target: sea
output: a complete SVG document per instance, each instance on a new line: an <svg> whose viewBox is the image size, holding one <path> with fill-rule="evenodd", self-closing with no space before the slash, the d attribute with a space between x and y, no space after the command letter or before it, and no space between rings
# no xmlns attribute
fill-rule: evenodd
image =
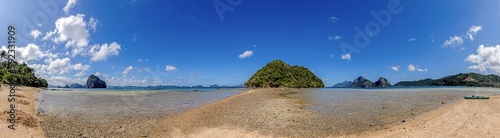
<svg viewBox="0 0 500 138"><path fill-rule="evenodd" d="M94 115L135 116L148 116L171 115L189 110L205 104L215 102L236 94L241 93L248 89L242 88L166 88L162 89L154 88L129 88L125 89L121 88L103 89L74 89L53 88L41 91L37 94L36 105L37 111L44 114L61 115L79 114L81 115L90 114ZM500 89L496 88L464 87L406 87L404 88L362 89L340 88L306 89L293 89L294 93L287 95L288 97L301 99L308 104L307 108L312 111L317 113L321 116L328 116L334 113L336 118L343 117L348 118L354 115L358 115L362 118L377 118L388 112L379 112L383 109L397 110L406 114L423 112L437 107L447 102L452 102L463 98L463 96L474 95L489 95L500 94Z"/></svg>

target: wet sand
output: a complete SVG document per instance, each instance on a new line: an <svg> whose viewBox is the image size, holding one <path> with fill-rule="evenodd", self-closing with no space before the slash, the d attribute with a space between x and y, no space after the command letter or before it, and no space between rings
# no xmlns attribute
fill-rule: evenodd
<svg viewBox="0 0 500 138"><path fill-rule="evenodd" d="M0 91L0 107L1 111L0 118L0 137L5 138L33 138L31 137L41 138L46 137L38 123L40 119L36 114L35 105L35 98L37 91L42 89L29 87L17 86L16 89L16 95L17 95L15 104L16 106L18 122L16 125L16 130L12 130L7 127L11 124L6 120L9 116L7 112L11 109L9 108L10 102L7 100L9 93L10 88L6 85L2 85L2 91Z"/></svg>
<svg viewBox="0 0 500 138"><path fill-rule="evenodd" d="M475 89L451 89L437 90L431 89L423 93L419 89L397 90L358 90L300 89L256 89L243 92L218 101L191 108L168 113L162 112L154 113L147 111L136 114L127 114L117 115L125 112L104 112L105 111L84 113L80 112L60 114L54 112L42 113L36 117L34 103L36 103L35 96L37 89L26 87L20 87L21 96L27 104L19 107L30 118L34 118L34 123L19 123L19 129L14 132L7 130L7 125L5 111L0 122L4 127L0 128L0 137L191 137L195 138L216 137L489 137L494 137L499 135L497 131L500 127L500 96L494 96L488 100L462 100L461 95L470 93ZM110 104L86 100L93 106L83 105L82 109L92 108ZM133 112L137 110L131 109L125 111ZM497 88L491 93L498 93ZM123 100L131 100L126 98L117 98ZM482 88L476 91L484 91ZM126 106L115 106L121 108Z"/></svg>
<svg viewBox="0 0 500 138"><path fill-rule="evenodd" d="M364 99L350 99L350 101L340 101L343 105L339 108L333 107L329 110L329 106L337 106L335 102L325 105L313 102L313 100L320 101L317 97L307 97L311 96L319 96L325 98L333 98L319 94L311 94L310 90L282 89L257 89L213 103L164 119L160 124L160 129L154 131L153 137L252 137L375 137L389 137L385 131L408 123L423 114L434 113L438 111L445 112L441 108L449 106L455 106L465 104L461 102L455 103L463 98L459 95L469 93L472 89L465 89L461 92L454 89L435 90L431 88L429 93L420 93L394 92L399 90L388 91L390 95L376 90L367 95L372 101ZM407 136L414 137L411 135L398 135L394 137ZM372 133L379 133L382 135L372 135ZM371 91L360 90L365 93ZM491 127L487 132L493 131ZM413 90L417 92L422 90Z"/></svg>

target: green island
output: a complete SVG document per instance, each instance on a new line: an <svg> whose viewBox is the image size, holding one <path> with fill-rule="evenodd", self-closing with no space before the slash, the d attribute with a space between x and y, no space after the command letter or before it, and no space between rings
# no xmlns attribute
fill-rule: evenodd
<svg viewBox="0 0 500 138"><path fill-rule="evenodd" d="M12 82L16 82L16 85L24 86L39 87L47 87L48 85L47 81L45 79L36 77L34 69L30 67L25 63L24 62L20 64L16 61L12 62L11 68L13 68L15 73L11 73L10 70L8 61L3 61L2 63L1 61L0 72L0 78L2 83L5 84L9 84Z"/></svg>
<svg viewBox="0 0 500 138"><path fill-rule="evenodd" d="M318 78L315 74L305 67L297 65L291 66L283 61L279 60L275 60L270 62L265 66L256 72L244 85L245 87L274 88L280 87L293 88L322 88L325 86L322 80Z"/></svg>
<svg viewBox="0 0 500 138"><path fill-rule="evenodd" d="M395 84L394 86L459 86L480 87L495 87L500 88L500 76L492 74L488 75L484 75L476 73L458 73L460 74L452 75L448 76L437 79L431 79L429 78L416 81L402 81Z"/></svg>

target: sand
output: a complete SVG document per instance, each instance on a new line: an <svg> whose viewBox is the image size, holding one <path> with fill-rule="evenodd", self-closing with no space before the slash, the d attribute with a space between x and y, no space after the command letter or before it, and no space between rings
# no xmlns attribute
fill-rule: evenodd
<svg viewBox="0 0 500 138"><path fill-rule="evenodd" d="M287 98L291 91L284 89L259 89L247 92L176 115L165 119L160 122L161 127L154 131L153 137L191 137L195 138L208 137L339 137L335 133L337 125L332 123L337 121L334 118L326 119L313 112L307 110L308 103L300 99L294 98ZM499 135L500 117L499 115L500 97L494 96L488 100L461 100L445 103L437 109L431 109L415 117L402 119L406 121L390 124L383 124L382 128L376 127L370 130L365 130L363 133L351 135L339 135L342 137L494 137ZM388 111L398 115L398 111ZM356 120L352 125L358 125Z"/></svg>
<svg viewBox="0 0 500 138"><path fill-rule="evenodd" d="M19 87L17 109L21 123L17 124L17 129L13 131L7 128L8 124L6 111L8 107L6 84L0 96L3 114L0 115L0 137L110 137L179 137L183 138L230 137L339 137L336 131L340 124L332 123L337 121L334 116L326 117L307 108L312 105L306 100L292 96L295 92L290 89L256 89L237 94L216 102L210 103L179 113L166 116L146 117L123 116L119 117L111 115L102 118L108 121L85 119L90 116L67 116L37 115L34 106L36 92L41 89L26 87ZM340 137L496 137L500 135L500 106L500 96L493 96L488 100L461 100L449 102L438 108L427 112L423 112L402 122L391 124L381 123L382 127L377 127L370 130L360 129L364 132L348 135L340 135ZM366 125L355 120L353 125ZM385 112L397 115L397 111L381 111Z"/></svg>
<svg viewBox="0 0 500 138"><path fill-rule="evenodd" d="M16 130L12 130L8 128L9 122L6 120L8 117L7 111L10 110L9 104L11 103L7 100L9 93L10 88L6 85L2 85L2 91L0 91L0 107L1 111L0 118L0 137L5 138L15 137L18 138L29 138L33 137L40 138L46 137L38 123L39 118L36 114L35 105L35 96L38 90L42 90L37 88L27 87L20 86L16 87L16 104L15 102L17 113L18 111L17 117L19 123L16 124Z"/></svg>
<svg viewBox="0 0 500 138"><path fill-rule="evenodd" d="M412 137L420 138L423 137L496 137L500 136L500 95L491 96L489 100L461 100L456 103L439 109L439 110L422 115L414 120L408 122L404 124L391 127L385 130L380 131L357 136L356 137Z"/></svg>

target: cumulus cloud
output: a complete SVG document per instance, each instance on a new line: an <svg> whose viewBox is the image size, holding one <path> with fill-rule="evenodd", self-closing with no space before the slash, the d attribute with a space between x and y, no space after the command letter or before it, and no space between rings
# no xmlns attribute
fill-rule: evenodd
<svg viewBox="0 0 500 138"><path fill-rule="evenodd" d="M123 77L127 77L126 76L133 68L133 66L128 66L122 73Z"/></svg>
<svg viewBox="0 0 500 138"><path fill-rule="evenodd" d="M342 36L338 35L334 36L329 36L328 39L330 41L334 41L338 40L342 38Z"/></svg>
<svg viewBox="0 0 500 138"><path fill-rule="evenodd" d="M169 72L173 72L177 71L177 67L170 65L166 65L165 71Z"/></svg>
<svg viewBox="0 0 500 138"><path fill-rule="evenodd" d="M237 57L241 58L240 59L251 57L254 53L254 52L250 50L247 50L245 51Z"/></svg>
<svg viewBox="0 0 500 138"><path fill-rule="evenodd" d="M344 60L351 60L351 54L341 54L341 59Z"/></svg>
<svg viewBox="0 0 500 138"><path fill-rule="evenodd" d="M84 20L85 15L81 14L77 14L76 16L73 15L66 17L59 18L55 23L56 29L53 31L47 33L46 37L43 38L46 39L52 36L53 35L57 35L56 37L52 39L53 42L58 44L66 42L65 45L66 48L71 47L73 47L73 55L79 54L82 52L84 52L84 48L88 46L89 44L89 32L86 28L87 24Z"/></svg>
<svg viewBox="0 0 500 138"><path fill-rule="evenodd" d="M339 19L337 17L333 16L330 17L326 20L331 23L338 23L339 21Z"/></svg>
<svg viewBox="0 0 500 138"><path fill-rule="evenodd" d="M36 39L41 35L43 34L37 29L34 29L36 30L32 30L30 33L30 37L31 36L35 39Z"/></svg>
<svg viewBox="0 0 500 138"><path fill-rule="evenodd" d="M108 45L107 43L100 45L93 45L89 51L89 53L91 57L91 61L100 61L107 60L108 57L115 56L119 55L119 52L121 48L121 45L115 42L112 42L112 43Z"/></svg>
<svg viewBox="0 0 500 138"><path fill-rule="evenodd" d="M35 69L35 74L40 76L53 75L63 75L68 73L72 71L76 71L78 72L74 75L77 76L83 76L85 72L89 70L90 69L90 65L80 63L74 64L71 63L71 59L66 57L67 58L56 58L58 59L47 58L44 62L47 64L29 64L27 65Z"/></svg>
<svg viewBox="0 0 500 138"><path fill-rule="evenodd" d="M46 57L51 58L56 58L59 56L56 54L51 53L53 52L47 51L41 51L40 47L37 45L33 43L29 43L27 46L23 47L17 47L16 50L16 60L19 62L27 62L41 59ZM2 46L1 49L6 51L8 50L6 46Z"/></svg>
<svg viewBox="0 0 500 138"><path fill-rule="evenodd" d="M63 9L63 11L67 14L68 13L70 9L74 7L77 1L78 0L68 0L68 1Z"/></svg>
<svg viewBox="0 0 500 138"><path fill-rule="evenodd" d="M62 86L63 86L67 84L79 83L80 84L85 84L86 80L86 78L71 78L63 76L52 76L51 77L47 77L43 78L46 79L49 85Z"/></svg>
<svg viewBox="0 0 500 138"><path fill-rule="evenodd" d="M473 64L473 65L468 67L469 69L478 70L482 72L486 72L490 71L496 74L500 74L500 45L492 46L488 47L483 45L480 45L477 50L477 54L471 54L464 60L466 61Z"/></svg>
<svg viewBox="0 0 500 138"><path fill-rule="evenodd" d="M426 69L418 68L420 66L416 65L416 66L412 64L409 64L407 69L409 69L407 70L412 72L415 71L421 72L425 72L428 70L425 68Z"/></svg>
<svg viewBox="0 0 500 138"><path fill-rule="evenodd" d="M449 47L453 48L457 46L461 46L464 42L462 38L456 35L451 37L442 44L443 47Z"/></svg>
<svg viewBox="0 0 500 138"><path fill-rule="evenodd" d="M408 41L410 42L415 41L418 39L416 38L410 38Z"/></svg>
<svg viewBox="0 0 500 138"><path fill-rule="evenodd" d="M399 65L395 66L389 66L389 68L395 71L399 71L400 67Z"/></svg>
<svg viewBox="0 0 500 138"><path fill-rule="evenodd" d="M478 32L482 30L482 26L480 24L479 26L473 25L473 27L472 25L468 31L467 30L467 35L468 35L470 40L474 40L474 37L477 33Z"/></svg>

